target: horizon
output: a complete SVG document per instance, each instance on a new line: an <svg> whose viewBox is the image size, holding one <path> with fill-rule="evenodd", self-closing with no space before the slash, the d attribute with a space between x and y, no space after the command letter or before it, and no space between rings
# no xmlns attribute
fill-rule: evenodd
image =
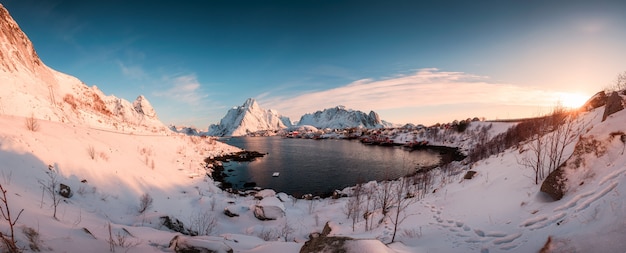
<svg viewBox="0 0 626 253"><path fill-rule="evenodd" d="M341 105L354 110L375 111L383 120L398 124L408 123L429 125L476 117L492 120L538 116L560 102L567 107L575 107L611 84L617 74L626 69L626 50L620 44L626 37L625 3L616 1L552 3L548 2L503 3L498 1L477 3L455 2L438 3L411 1L394 1L386 3L354 1L333 2L329 1L211 1L200 4L155 2L138 2L20 1L9 0L2 3L30 39L43 62L54 69L77 77L90 86L96 85L104 92L132 101L139 95L146 96L164 123L203 129L218 122L230 108L241 105L247 98L253 98L265 109L273 109L295 121L305 114Z"/></svg>

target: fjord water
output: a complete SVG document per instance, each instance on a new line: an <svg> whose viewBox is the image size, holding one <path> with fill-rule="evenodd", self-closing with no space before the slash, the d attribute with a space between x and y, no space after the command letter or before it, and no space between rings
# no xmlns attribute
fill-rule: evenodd
<svg viewBox="0 0 626 253"><path fill-rule="evenodd" d="M266 157L258 158L251 162L229 162L224 164L227 176L225 181L233 184L233 188L242 189L245 182L255 182L260 188L270 188L278 192L283 192L296 196L309 193L316 194L324 194L336 189L340 189L360 183L376 180L395 179L415 171L416 166L430 166L438 164L441 158L438 152L429 150L416 150L410 152L399 147L391 147L364 145L357 141L327 139L323 140L298 139L275 137L240 137L221 140L229 144L246 150L267 153ZM273 172L280 172L280 177L272 177Z"/></svg>

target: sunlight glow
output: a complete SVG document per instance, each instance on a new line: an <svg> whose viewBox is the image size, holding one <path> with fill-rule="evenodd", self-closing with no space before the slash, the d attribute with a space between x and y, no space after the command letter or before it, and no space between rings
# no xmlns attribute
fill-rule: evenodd
<svg viewBox="0 0 626 253"><path fill-rule="evenodd" d="M586 96L579 93L561 93L559 99L563 106L569 108L578 108L582 106L589 98L589 96Z"/></svg>

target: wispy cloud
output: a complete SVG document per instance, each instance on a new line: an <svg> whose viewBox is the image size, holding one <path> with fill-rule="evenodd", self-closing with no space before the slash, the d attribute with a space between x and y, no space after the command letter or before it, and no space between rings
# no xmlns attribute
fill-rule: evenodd
<svg viewBox="0 0 626 253"><path fill-rule="evenodd" d="M141 80L147 77L146 73L142 67L137 65L131 66L127 65L120 61L117 61L118 65L123 75L127 77L132 79Z"/></svg>
<svg viewBox="0 0 626 253"><path fill-rule="evenodd" d="M170 87L163 91L156 91L152 94L157 97L163 97L175 100L179 102L187 104L191 106L198 106L202 105L203 100L209 96L201 91L201 84L199 83L195 74L190 74L186 75L172 77L164 77L164 81L169 84L167 85Z"/></svg>
<svg viewBox="0 0 626 253"><path fill-rule="evenodd" d="M422 69L410 75L403 75L381 80L367 79L358 80L341 87L320 91L301 94L294 97L273 97L263 94L261 101L264 107L276 109L287 116L295 117L318 110L339 105L343 105L349 108L367 111L372 110L387 110L439 106L440 105L487 104L506 106L552 106L559 97L559 92L509 84L489 82L489 78L462 72L448 72L435 69Z"/></svg>

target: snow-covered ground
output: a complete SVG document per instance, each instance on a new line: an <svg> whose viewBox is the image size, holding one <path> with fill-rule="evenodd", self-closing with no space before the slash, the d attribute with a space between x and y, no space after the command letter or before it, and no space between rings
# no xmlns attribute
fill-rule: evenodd
<svg viewBox="0 0 626 253"><path fill-rule="evenodd" d="M239 150L213 139L179 134L168 130L160 121L147 100L142 95L133 103L103 94L95 87L88 87L77 79L50 69L36 56L33 46L4 8L0 4L0 50L3 55L18 55L4 60L0 66L0 80L4 85L0 92L0 184L7 194L0 197L7 205L0 203L4 219L0 219L0 236L11 239L11 222L17 247L25 251L70 252L171 252L182 245L202 246L221 252L299 252L312 232L321 232L327 223L331 229L330 236L346 236L367 240L345 242L351 252L538 252L550 238L548 246L553 252L625 252L626 246L626 159L623 138L626 110L620 111L601 122L603 107L582 115L585 131L581 139L594 144L572 158L566 173L568 190L560 201L552 202L534 182L534 172L519 163L529 148L524 144L466 166L477 172L473 179L463 179L463 173L434 171L432 185L424 194L406 201L409 205L398 215L402 220L393 244L393 214L383 217L381 205L370 207L369 227L363 218L348 219L348 207L354 203L353 198L299 200L267 189L258 193L259 198L222 192L208 175L203 159ZM467 152L480 141L471 136L487 128L489 139L506 130L512 123L475 122L463 133L451 133L428 139L431 144L460 147ZM389 133L395 141L401 143L425 137L406 132ZM69 199L58 196L59 183L69 186L73 194ZM384 183L367 182L363 189L376 189L374 195L384 189ZM566 148L565 158L573 153L575 142ZM168 219L177 233L162 224ZM201 234L194 237L182 235L191 231ZM398 205L393 204L387 208L392 214ZM254 214L276 220L260 220ZM350 195L353 191L349 187L342 192Z"/></svg>
<svg viewBox="0 0 626 253"><path fill-rule="evenodd" d="M237 252L298 252L310 233L321 231L327 221L333 229L330 235L344 235L356 238L377 239L384 243L390 243L393 226L388 218L365 232L365 221L361 218L352 231L352 221L345 217L349 198L312 200L297 200L278 194L283 201L285 215L275 220L260 221L254 215L255 206L261 202L251 196L243 197L222 192L205 174L203 158L238 150L210 139L176 134L142 135L98 130L83 126L39 120L39 131L31 132L25 126L26 117L0 116L0 161L1 183L8 192L7 196L12 213L25 209L17 223L16 238L19 245L29 251L28 240L22 231L26 226L40 233L40 247L46 251L69 252L87 248L94 252L109 252L109 223L114 238L119 235L127 241L126 247L116 246L118 250L132 252L168 251L169 241L178 234L162 226L159 217L169 216L184 223L186 227L197 224L200 217L215 223L207 237L195 237L196 242L221 242ZM623 143L609 133L622 130L626 117L626 111L620 111L600 124L602 107L584 116L591 125L584 137L595 136L607 150L599 157L585 156L585 165L573 177L584 179L584 184L573 186L561 201L550 202L533 182L533 171L518 164L519 150L513 149L471 165L477 174L472 180L462 180L462 174L446 177L437 176L434 183L436 191L411 204L402 215L408 217L399 226L396 242L388 246L396 252L537 252L551 235L556 252L622 252L626 245L626 205L624 200L626 169L626 158L623 154ZM59 202L56 221L53 217L52 199L41 188L50 180L49 173L57 173L59 182L71 186L74 196ZM153 203L144 214L139 214L140 196L147 193L153 198ZM226 206L239 217L228 217L222 213ZM373 221L382 219L381 210L375 210ZM7 222L1 222L0 229L4 234L8 231ZM263 195L270 197L274 195L273 191L264 191Z"/></svg>

